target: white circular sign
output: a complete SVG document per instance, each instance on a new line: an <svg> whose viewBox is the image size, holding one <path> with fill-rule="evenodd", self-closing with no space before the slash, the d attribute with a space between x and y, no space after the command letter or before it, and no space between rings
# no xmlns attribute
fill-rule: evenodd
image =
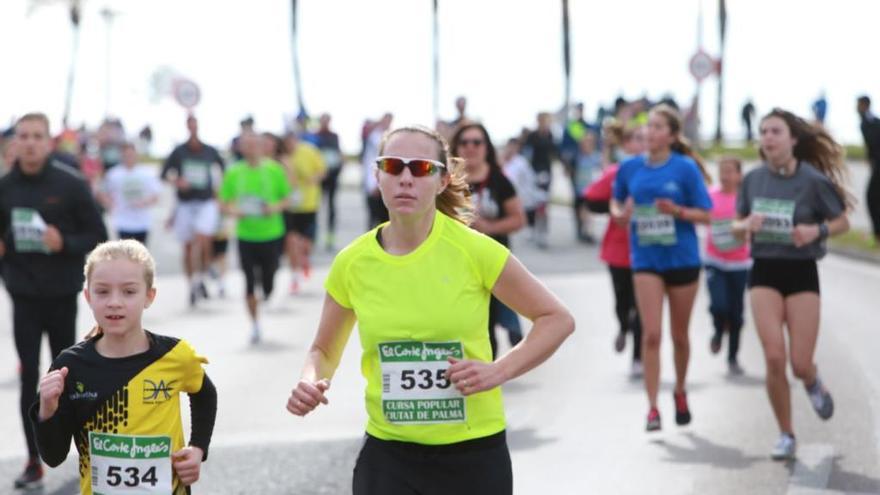
<svg viewBox="0 0 880 495"><path fill-rule="evenodd" d="M705 79L714 73L716 65L715 60L703 50L698 50L691 58L689 62L689 69L694 78L699 82Z"/></svg>
<svg viewBox="0 0 880 495"><path fill-rule="evenodd" d="M186 79L177 79L174 83L173 92L175 100L182 106L188 109L195 107L200 102L200 90L197 84L190 80Z"/></svg>

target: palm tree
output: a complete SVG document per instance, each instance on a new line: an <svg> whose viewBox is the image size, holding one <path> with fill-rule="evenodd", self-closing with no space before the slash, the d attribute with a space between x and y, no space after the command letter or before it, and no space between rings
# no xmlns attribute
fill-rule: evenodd
<svg viewBox="0 0 880 495"><path fill-rule="evenodd" d="M66 3L69 9L73 37L71 45L71 62L69 67L66 88L63 117L63 121L66 127L68 123L72 99L80 32L80 26L82 7L82 0L30 0L30 6L28 14L40 7L60 3Z"/></svg>

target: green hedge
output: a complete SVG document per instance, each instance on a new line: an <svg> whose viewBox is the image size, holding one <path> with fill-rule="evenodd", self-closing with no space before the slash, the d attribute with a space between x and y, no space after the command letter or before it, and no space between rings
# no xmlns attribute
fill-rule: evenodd
<svg viewBox="0 0 880 495"><path fill-rule="evenodd" d="M703 148L701 152L704 156L710 159L716 159L726 155L731 155L739 158L745 161L759 160L758 148L756 144L752 146L741 146L713 145L707 148ZM844 145L847 160L865 160L866 155L864 146L854 145Z"/></svg>

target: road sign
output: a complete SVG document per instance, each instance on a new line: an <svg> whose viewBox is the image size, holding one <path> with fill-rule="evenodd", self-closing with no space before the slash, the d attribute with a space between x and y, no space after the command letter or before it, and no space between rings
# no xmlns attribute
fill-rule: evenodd
<svg viewBox="0 0 880 495"><path fill-rule="evenodd" d="M181 78L174 81L173 88L173 94L176 101L182 106L188 109L194 108L200 102L200 90L197 84L190 80Z"/></svg>
<svg viewBox="0 0 880 495"><path fill-rule="evenodd" d="M717 65L716 61L707 53L701 49L692 56L689 62L689 69L694 78L699 82L700 82L707 78L715 72Z"/></svg>

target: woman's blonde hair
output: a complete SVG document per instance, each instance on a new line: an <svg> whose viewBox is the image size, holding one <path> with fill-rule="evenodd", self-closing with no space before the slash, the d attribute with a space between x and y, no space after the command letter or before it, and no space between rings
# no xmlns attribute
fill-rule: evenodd
<svg viewBox="0 0 880 495"><path fill-rule="evenodd" d="M707 170L704 159L694 150L690 143L682 134L682 121L680 115L676 109L667 104L661 103L651 108L650 113L654 113L663 117L669 127L670 131L674 138L674 141L671 146L671 150L677 153L688 156L695 161L704 179L704 183L711 184L711 177Z"/></svg>
<svg viewBox="0 0 880 495"><path fill-rule="evenodd" d="M136 240L127 239L103 242L93 249L87 257L84 268L85 288L88 289L91 277L95 267L99 262L124 259L139 264L143 269L144 281L148 290L154 288L155 274L155 262L152 256L145 246ZM100 327L96 325L86 337L87 339L102 333Z"/></svg>
<svg viewBox="0 0 880 495"><path fill-rule="evenodd" d="M438 152L436 159L447 166L445 172L449 177L449 183L442 193L436 197L436 208L446 215L468 226L473 219L474 214L470 196L470 190L464 165L464 160L460 158L451 156L449 145L444 137L432 129L421 126L405 126L389 131L384 135L379 148L379 155L384 154L384 150L391 137L400 133L420 134L429 138L437 144Z"/></svg>

